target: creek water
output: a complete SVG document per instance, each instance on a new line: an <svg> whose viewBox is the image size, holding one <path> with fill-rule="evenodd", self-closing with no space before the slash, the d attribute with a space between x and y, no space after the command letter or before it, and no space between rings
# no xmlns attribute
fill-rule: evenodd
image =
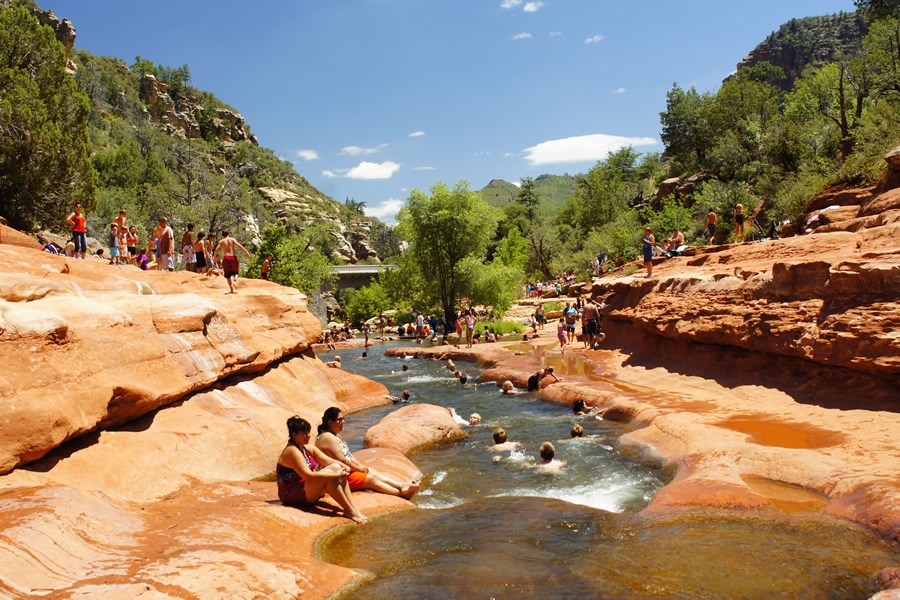
<svg viewBox="0 0 900 600"><path fill-rule="evenodd" d="M820 516L821 503L802 490L788 491L784 518L697 516L648 521L638 515L666 480L662 471L617 452L617 439L635 426L573 415L567 408L540 401L536 394L503 395L492 381L461 386L444 362L383 356L384 345L368 348L368 358L359 359L362 349L341 349L344 368L383 383L395 394L410 389L412 401L452 407L463 417L479 412L483 424L467 428L468 439L415 453L410 457L425 475L421 492L412 500L420 509L374 517L366 526L340 528L323 540L320 550L323 560L366 572L362 585L344 593L345 598L510 598L556 594L569 598L865 598L878 591L877 570L900 563L898 550L860 528ZM365 431L397 407L388 406L348 415L344 435L352 449L360 449ZM562 467L554 472L539 467L538 448L543 441L553 442ZM492 431L502 426L519 448L501 451L493 449ZM480 373L471 363L456 363L472 383ZM575 422L584 428L584 437L571 439L569 432Z"/></svg>

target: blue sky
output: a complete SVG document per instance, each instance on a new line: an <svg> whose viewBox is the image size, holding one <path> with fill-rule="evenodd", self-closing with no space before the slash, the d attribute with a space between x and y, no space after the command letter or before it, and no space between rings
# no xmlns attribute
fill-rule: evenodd
<svg viewBox="0 0 900 600"><path fill-rule="evenodd" d="M342 203L348 197L365 203L368 212L390 223L413 188L427 191L437 180L450 184L466 179L477 190L496 177L516 182L527 176L584 172L611 150L630 144L639 152L661 151L659 116L672 83L713 91L753 47L788 19L854 10L852 0L757 0L737 3L715 0L612 2L601 0L275 0L267 2L215 1L42 0L42 7L72 20L77 30L76 47L98 54L118 57L130 64L137 55L168 66L189 65L195 87L209 91L241 112L263 145L273 149L319 189Z"/></svg>

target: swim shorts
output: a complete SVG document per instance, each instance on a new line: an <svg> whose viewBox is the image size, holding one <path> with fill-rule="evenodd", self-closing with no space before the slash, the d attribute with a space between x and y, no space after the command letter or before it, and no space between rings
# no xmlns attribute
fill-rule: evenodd
<svg viewBox="0 0 900 600"><path fill-rule="evenodd" d="M239 275L239 262L236 256L225 256L223 260L223 264L224 276L228 278Z"/></svg>
<svg viewBox="0 0 900 600"><path fill-rule="evenodd" d="M350 473L348 477L348 481L349 487L351 491L357 491L363 489L365 482L367 478L367 473L359 471L355 471Z"/></svg>

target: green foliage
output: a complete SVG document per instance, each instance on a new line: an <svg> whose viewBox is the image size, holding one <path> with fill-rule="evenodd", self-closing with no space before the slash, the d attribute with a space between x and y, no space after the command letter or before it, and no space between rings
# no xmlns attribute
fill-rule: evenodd
<svg viewBox="0 0 900 600"><path fill-rule="evenodd" d="M446 322L456 309L456 303L461 291L458 268L460 262L468 256L483 257L489 242L493 239L501 211L488 205L477 192L470 192L466 182L459 182L452 189L442 183L437 183L431 188L431 196L414 189L399 215L398 234L410 243L409 253L422 274L437 287Z"/></svg>
<svg viewBox="0 0 900 600"><path fill-rule="evenodd" d="M796 178L784 179L774 198L772 216L777 220L787 219L797 223L803 223L809 202L812 197L823 190L827 182L826 177L814 171L801 171Z"/></svg>
<svg viewBox="0 0 900 600"><path fill-rule="evenodd" d="M345 308L348 317L351 322L358 325L373 317L379 316L383 312L391 308L392 305L386 292L380 283L372 283L374 284L357 289L347 304Z"/></svg>
<svg viewBox="0 0 900 600"><path fill-rule="evenodd" d="M257 254L247 267L247 273L254 277L259 276L262 263L268 253L273 256L270 266L270 280L289 287L293 287L309 295L334 279L331 270L331 266L325 254L316 246L318 230L296 234L289 234L283 224L278 223L263 230L262 241Z"/></svg>
<svg viewBox="0 0 900 600"><path fill-rule="evenodd" d="M524 215L528 221L533 221L537 207L540 201L535 189L534 181L530 177L526 177L521 180L521 187L516 200L519 204L523 206L524 211Z"/></svg>
<svg viewBox="0 0 900 600"><path fill-rule="evenodd" d="M740 181L729 181L711 180L701 185L695 196L696 201L695 210L695 227L691 237L703 239L705 228L704 215L711 209L716 213L718 220L716 242L720 243L728 240L733 230L733 216L734 210L739 203L743 205L745 214L750 215L757 206L758 201L748 183Z"/></svg>
<svg viewBox="0 0 900 600"><path fill-rule="evenodd" d="M900 16L900 3L896 0L855 0L854 4L857 8L858 12L862 13L865 18L870 21L875 21L888 18Z"/></svg>
<svg viewBox="0 0 900 600"><path fill-rule="evenodd" d="M521 271L524 270L528 257L529 244L527 239L522 236L518 228L514 227L508 231L505 237L498 242L494 256L494 260L499 262L506 266L515 268Z"/></svg>
<svg viewBox="0 0 900 600"><path fill-rule="evenodd" d="M639 255L640 250L641 224L637 214L631 210L619 214L616 219L590 232L584 245L585 251L581 258L582 264L589 263L601 251L605 251L612 262L619 265L634 259Z"/></svg>
<svg viewBox="0 0 900 600"><path fill-rule="evenodd" d="M4 200L6 216L12 226L26 230L47 224L55 224L61 228L65 226L65 218L76 202L81 202L87 212L94 207L96 176L90 162L90 144L87 130L89 103L87 96L78 90L74 77L66 72L63 48L50 28L42 26L26 7L0 4L0 54L3 58L0 68L0 195Z"/></svg>
<svg viewBox="0 0 900 600"><path fill-rule="evenodd" d="M577 177L578 190L571 202L571 218L580 232L585 233L590 230L604 225L615 220L618 216L629 208L631 200L642 195L642 181L637 165L639 155L630 146L609 154L606 160L600 161L586 174Z"/></svg>
<svg viewBox="0 0 900 600"><path fill-rule="evenodd" d="M474 330L476 334L480 333L489 328L493 332L497 335L521 334L523 332L524 328L521 322L510 320L498 320L494 321L479 321L477 322Z"/></svg>
<svg viewBox="0 0 900 600"><path fill-rule="evenodd" d="M484 264L479 257L470 255L462 260L458 266L460 290L462 294L468 296L472 305L491 306L495 313L502 314L512 306L518 298L518 292L521 288L521 283L524 279L524 272L519 268L508 266L501 261Z"/></svg>
<svg viewBox="0 0 900 600"><path fill-rule="evenodd" d="M562 302L556 301L550 301L543 304L544 313L557 311L561 311L566 306Z"/></svg>
<svg viewBox="0 0 900 600"><path fill-rule="evenodd" d="M404 313L411 313L413 308L425 312L434 312L440 308L440 298L431 278L426 274L422 272L418 264L409 253L406 253L397 260L398 268L390 270L382 270L379 275L379 280L388 296L392 308L396 309Z"/></svg>
<svg viewBox="0 0 900 600"><path fill-rule="evenodd" d="M658 212L646 208L641 215L647 226L650 226L656 239L659 244L670 236L676 227L683 233L690 232L694 222L691 210L683 206L679 201L670 200L665 202L662 209Z"/></svg>
<svg viewBox="0 0 900 600"><path fill-rule="evenodd" d="M715 140L713 131L712 114L715 98L709 94L701 94L692 86L687 92L676 84L667 94L666 111L659 114L662 126L661 137L672 165L672 175L696 172L706 165L707 150L713 146Z"/></svg>

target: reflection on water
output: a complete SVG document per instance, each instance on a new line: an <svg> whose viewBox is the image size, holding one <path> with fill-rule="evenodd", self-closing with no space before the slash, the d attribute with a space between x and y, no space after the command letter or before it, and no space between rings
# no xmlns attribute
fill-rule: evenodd
<svg viewBox="0 0 900 600"><path fill-rule="evenodd" d="M430 449L411 457L426 476L422 490L413 500L425 510L407 511L377 517L364 527L343 528L322 546L325 561L372 572L374 579L345 596L372 598L509 598L557 595L566 598L864 598L878 590L874 575L880 568L897 565L900 556L868 532L812 514L821 508L821 500L805 492L758 479L747 483L796 516L789 520L695 518L648 525L635 517L662 485L660 472L615 453L617 438L633 426L573 415L567 409L538 400L532 393L504 397L493 382L461 387L442 362L383 357L380 347L374 347L366 360L345 361L346 368L382 382L395 394L409 388L414 401L455 407L463 417L478 411L485 425L468 429L468 439ZM396 407L380 407L349 416L344 436L358 449L365 431ZM542 441L552 441L565 466L559 473L547 474L532 467ZM493 428L502 426L521 447L512 451L491 451ZM568 431L575 421L583 426L586 437L573 440ZM562 367L592 377L576 360ZM460 360L456 365L473 379L478 371ZM352 358L362 351L341 349L340 355Z"/></svg>
<svg viewBox="0 0 900 600"><path fill-rule="evenodd" d="M634 527L626 515L609 513L550 499L528 498L491 498L439 511L405 511L376 518L364 527L344 528L330 539L323 557L330 562L372 572L376 578L363 589L348 593L345 597L390 598L514 598L523 596L573 598L864 598L878 590L874 574L897 558L888 548L854 527L820 519L791 521L702 519Z"/></svg>

